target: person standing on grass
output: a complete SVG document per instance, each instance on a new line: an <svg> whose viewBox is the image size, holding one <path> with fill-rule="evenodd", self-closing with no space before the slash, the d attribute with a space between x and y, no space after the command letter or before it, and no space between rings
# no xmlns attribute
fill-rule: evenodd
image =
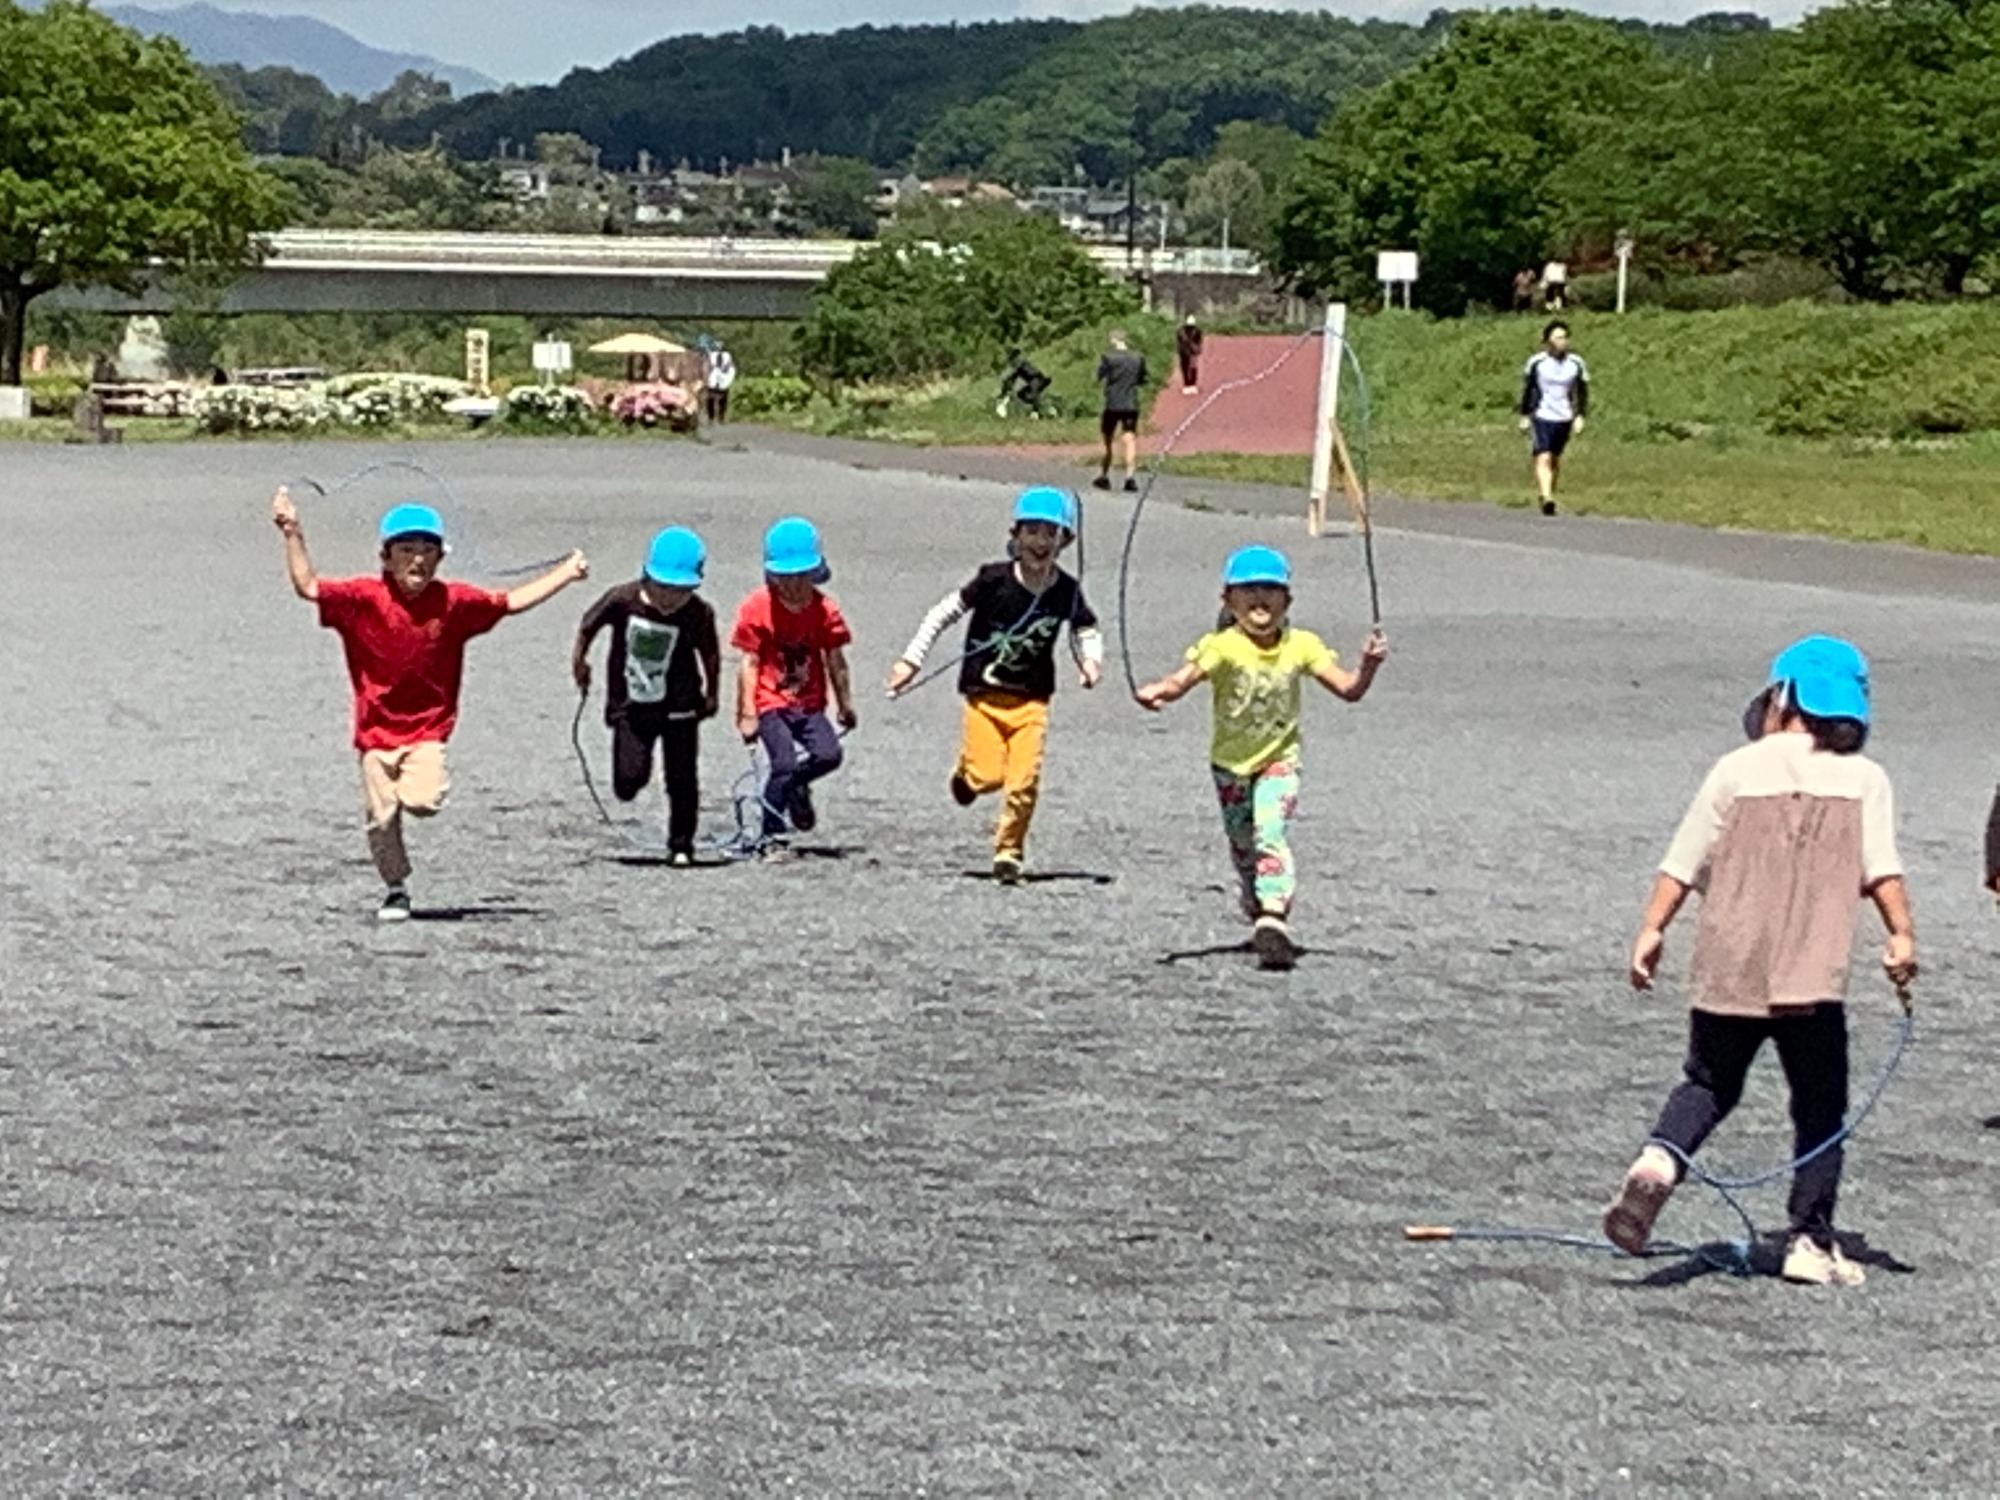
<svg viewBox="0 0 2000 1500"><path fill-rule="evenodd" d="M1205 336L1192 312L1185 319L1176 335L1176 349L1184 396L1196 394L1199 386L1199 365Z"/></svg>
<svg viewBox="0 0 2000 1500"><path fill-rule="evenodd" d="M1129 348L1125 332L1115 329L1109 336L1110 349L1101 357L1095 376L1105 392L1100 423L1103 451L1100 473L1092 483L1097 489L1109 490L1114 438L1123 436L1124 491L1136 492L1137 439L1142 391L1149 377L1143 356Z"/></svg>
<svg viewBox="0 0 2000 1500"><path fill-rule="evenodd" d="M705 355L703 376L705 418L717 425L726 421L731 392L737 376L737 366L733 354L719 341L713 343Z"/></svg>
<svg viewBox="0 0 2000 1500"><path fill-rule="evenodd" d="M1531 455L1542 515L1556 515L1555 491L1562 457L1571 438L1583 431L1589 402L1588 370L1583 360L1570 351L1568 326L1556 319L1544 328L1542 349L1530 358L1524 369L1519 408L1521 430L1531 435Z"/></svg>
<svg viewBox="0 0 2000 1500"><path fill-rule="evenodd" d="M1871 720L1866 658L1847 641L1814 635L1781 652L1743 718L1752 743L1723 757L1707 775L1661 863L1633 950L1628 977L1635 991L1652 989L1670 923L1693 889L1704 895L1692 956L1690 1037L1682 1082L1671 1092L1647 1142L1604 1215L1605 1236L1630 1255L1645 1252L1656 1219L1704 1141L1738 1104L1751 1063L1767 1039L1773 1043L1790 1089L1795 1154L1783 1279L1813 1285L1858 1286L1864 1272L1843 1256L1832 1227L1844 1156L1839 1142L1848 1105L1849 1057L1844 1004L1858 901L1872 900L1888 932L1882 967L1904 997L1918 970L1913 922L1895 837L1892 787L1882 767L1861 753Z"/></svg>
<svg viewBox="0 0 2000 1500"><path fill-rule="evenodd" d="M589 574L584 553L575 551L548 572L503 594L436 577L445 553L443 523L435 509L419 504L399 504L384 515L379 528L381 572L372 578L320 579L310 561L296 508L283 487L273 497L272 521L283 535L290 583L299 598L317 604L320 623L341 636L354 693L353 742L360 759L369 847L385 889L377 920L405 921L413 914L407 884L411 871L402 833L403 816L430 817L442 810L450 786L444 747L456 725L465 645L507 617L533 608Z"/></svg>

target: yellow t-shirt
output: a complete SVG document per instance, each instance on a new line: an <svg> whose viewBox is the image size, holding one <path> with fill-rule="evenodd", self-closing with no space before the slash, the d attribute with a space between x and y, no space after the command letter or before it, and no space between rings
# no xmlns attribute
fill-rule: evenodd
<svg viewBox="0 0 2000 1500"><path fill-rule="evenodd" d="M1214 765L1240 775L1250 775L1279 760L1295 756L1300 746L1300 675L1336 665L1338 658L1316 634L1288 627L1270 649L1261 648L1234 626L1204 636L1187 652L1187 659L1201 669L1213 689L1213 733L1211 759Z"/></svg>

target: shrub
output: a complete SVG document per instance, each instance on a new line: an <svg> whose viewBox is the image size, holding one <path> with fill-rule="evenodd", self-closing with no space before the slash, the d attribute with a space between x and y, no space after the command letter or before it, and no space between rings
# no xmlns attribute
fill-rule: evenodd
<svg viewBox="0 0 2000 1500"><path fill-rule="evenodd" d="M198 430L212 434L248 434L262 432L299 432L320 430L334 421L334 409L318 390L228 385L209 388L195 398L194 409Z"/></svg>
<svg viewBox="0 0 2000 1500"><path fill-rule="evenodd" d="M80 378L60 375L38 375L26 377L25 385L29 392L32 414L37 417L67 418L72 415L75 401L87 387L87 382Z"/></svg>
<svg viewBox="0 0 2000 1500"><path fill-rule="evenodd" d="M507 426L527 430L582 432L594 423L596 408L588 393L574 386L522 385L509 390L504 397L502 419Z"/></svg>
<svg viewBox="0 0 2000 1500"><path fill-rule="evenodd" d="M346 426L377 427L444 420L444 403L471 394L472 389L466 382L446 377L390 372L374 372L337 377L324 387L337 421Z"/></svg>
<svg viewBox="0 0 2000 1500"><path fill-rule="evenodd" d="M647 383L627 386L611 399L610 414L627 427L638 425L650 428L663 425L677 432L693 431L698 424L698 414L690 394L680 386L667 383Z"/></svg>
<svg viewBox="0 0 2000 1500"><path fill-rule="evenodd" d="M773 375L757 377L739 377L732 392L732 405L736 414L752 418L770 414L803 411L810 406L814 387L806 380L797 376Z"/></svg>

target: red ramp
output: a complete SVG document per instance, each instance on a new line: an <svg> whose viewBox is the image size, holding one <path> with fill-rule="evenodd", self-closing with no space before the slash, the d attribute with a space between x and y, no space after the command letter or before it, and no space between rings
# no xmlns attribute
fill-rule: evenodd
<svg viewBox="0 0 2000 1500"><path fill-rule="evenodd" d="M1259 336L1212 336L1207 336L1199 370L1200 386L1195 395L1183 395L1177 363L1158 373L1163 385L1147 421L1145 448L1155 452L1220 386L1238 381L1250 382L1221 393L1175 444L1175 453L1228 453L1308 456L1312 453L1320 360L1320 341L1291 335Z"/></svg>

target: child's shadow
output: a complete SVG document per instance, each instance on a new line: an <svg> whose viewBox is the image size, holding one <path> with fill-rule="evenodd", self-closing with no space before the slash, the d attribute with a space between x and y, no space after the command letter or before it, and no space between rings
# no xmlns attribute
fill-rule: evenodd
<svg viewBox="0 0 2000 1500"><path fill-rule="evenodd" d="M1166 952L1154 961L1160 966L1222 957L1254 955L1256 950L1253 941L1247 938L1234 943L1220 944L1192 949ZM1295 943L1293 949L1295 960L1310 956L1313 950Z"/></svg>
<svg viewBox="0 0 2000 1500"><path fill-rule="evenodd" d="M411 920L417 922L450 923L481 922L501 922L523 917L545 917L549 915L548 909L500 903L484 903L464 905L416 908L411 911Z"/></svg>
<svg viewBox="0 0 2000 1500"><path fill-rule="evenodd" d="M1084 883L1096 886L1107 886L1114 883L1117 877L1110 874L1079 869L1075 870L1040 870L1022 872L1012 883L1035 884L1067 882ZM965 870L960 872L964 878L1002 884L990 870Z"/></svg>
<svg viewBox="0 0 2000 1500"><path fill-rule="evenodd" d="M1636 1288L1655 1289L1685 1286L1710 1275L1721 1274L1774 1279L1780 1276L1789 1234L1781 1231L1764 1235L1750 1245L1746 1261L1741 1241L1712 1241L1693 1247L1688 1255L1629 1284ZM1846 1259L1870 1269L1899 1275L1914 1274L1918 1268L1886 1250L1871 1246L1863 1234L1846 1231L1835 1236Z"/></svg>

